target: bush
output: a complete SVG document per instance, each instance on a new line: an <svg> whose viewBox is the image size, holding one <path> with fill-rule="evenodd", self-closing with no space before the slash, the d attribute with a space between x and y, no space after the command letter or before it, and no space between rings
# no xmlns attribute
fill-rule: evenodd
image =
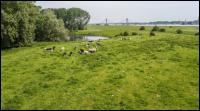
<svg viewBox="0 0 200 111"><path fill-rule="evenodd" d="M132 32L133 37L134 35L138 35L138 33L134 32Z"/></svg>
<svg viewBox="0 0 200 111"><path fill-rule="evenodd" d="M162 32L166 32L167 31L163 28L162 28L158 31Z"/></svg>
<svg viewBox="0 0 200 111"><path fill-rule="evenodd" d="M129 34L126 30L123 34L124 36L128 36Z"/></svg>
<svg viewBox="0 0 200 111"><path fill-rule="evenodd" d="M155 34L152 30L150 33L150 36L155 36Z"/></svg>
<svg viewBox="0 0 200 111"><path fill-rule="evenodd" d="M175 32L178 34L182 34L183 32L183 31L179 29Z"/></svg>
<svg viewBox="0 0 200 111"><path fill-rule="evenodd" d="M195 36L198 36L199 34L199 32L195 33Z"/></svg>
<svg viewBox="0 0 200 111"><path fill-rule="evenodd" d="M145 30L145 27L143 26L141 26L139 30Z"/></svg>
<svg viewBox="0 0 200 111"><path fill-rule="evenodd" d="M152 30L153 31L159 31L159 27L158 26L154 26Z"/></svg>

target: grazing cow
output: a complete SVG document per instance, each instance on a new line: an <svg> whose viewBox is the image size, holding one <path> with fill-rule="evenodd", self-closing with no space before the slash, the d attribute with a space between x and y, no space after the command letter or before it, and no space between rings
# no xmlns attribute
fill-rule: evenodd
<svg viewBox="0 0 200 111"><path fill-rule="evenodd" d="M88 51L91 53L93 53L97 51L97 49L95 48L90 48Z"/></svg>
<svg viewBox="0 0 200 111"><path fill-rule="evenodd" d="M89 51L81 49L80 48L79 54L89 54Z"/></svg>
<svg viewBox="0 0 200 111"><path fill-rule="evenodd" d="M49 51L53 52L55 50L55 46L51 47L53 48L44 48L45 51Z"/></svg>
<svg viewBox="0 0 200 111"><path fill-rule="evenodd" d="M84 49L80 49L79 54L83 54L84 53Z"/></svg>
<svg viewBox="0 0 200 111"><path fill-rule="evenodd" d="M64 51L62 55L65 57L67 55L66 51L65 53Z"/></svg>
<svg viewBox="0 0 200 111"><path fill-rule="evenodd" d="M65 47L61 47L61 52L64 52L65 51Z"/></svg>

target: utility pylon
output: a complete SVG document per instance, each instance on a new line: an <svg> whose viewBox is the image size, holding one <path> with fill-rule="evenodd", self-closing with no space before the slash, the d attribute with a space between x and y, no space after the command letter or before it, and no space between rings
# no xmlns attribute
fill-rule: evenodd
<svg viewBox="0 0 200 111"><path fill-rule="evenodd" d="M128 25L128 18L126 18L126 25Z"/></svg>
<svg viewBox="0 0 200 111"><path fill-rule="evenodd" d="M107 27L108 23L108 19L106 17L106 24L105 24Z"/></svg>

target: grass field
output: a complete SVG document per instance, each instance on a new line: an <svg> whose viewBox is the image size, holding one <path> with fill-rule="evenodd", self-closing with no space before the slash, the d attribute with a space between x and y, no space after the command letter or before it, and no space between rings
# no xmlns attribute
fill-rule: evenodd
<svg viewBox="0 0 200 111"><path fill-rule="evenodd" d="M146 27L146 31L139 31L139 27L129 26L89 26L87 31L77 31L76 34L87 35L99 35L111 37L111 39L100 42L102 46L98 48L98 52L87 55L81 55L73 48L76 46L80 48L85 47L86 42L77 41L65 42L42 42L36 43L31 47L15 48L1 51L1 109L199 109L199 36L195 36L194 33L198 32L198 29L191 27L164 27L167 32L156 32L156 36L149 37L149 33L152 27ZM129 36L132 40L120 40L120 37L113 37L123 31L135 32L140 34L135 36ZM58 49L58 48L64 46L68 52L73 50L74 54L70 57L62 57ZM51 54L42 52L44 47L49 47L52 46L56 46L57 50ZM184 34L176 34L176 29L182 29ZM91 45L96 45L94 41Z"/></svg>

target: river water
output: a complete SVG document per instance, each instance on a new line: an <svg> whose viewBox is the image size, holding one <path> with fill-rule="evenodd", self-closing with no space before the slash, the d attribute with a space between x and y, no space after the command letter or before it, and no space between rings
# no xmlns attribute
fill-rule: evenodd
<svg viewBox="0 0 200 111"><path fill-rule="evenodd" d="M75 36L70 36L69 39L71 41L94 41L101 40L105 40L110 39L108 37L98 36L85 36L77 35L73 35Z"/></svg>

